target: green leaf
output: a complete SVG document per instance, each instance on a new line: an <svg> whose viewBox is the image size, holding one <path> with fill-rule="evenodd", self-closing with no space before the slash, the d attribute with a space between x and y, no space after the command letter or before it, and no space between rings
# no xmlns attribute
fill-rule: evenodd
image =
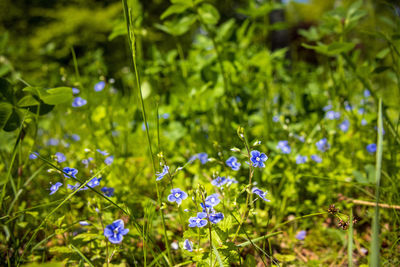
<svg viewBox="0 0 400 267"><path fill-rule="evenodd" d="M387 70L392 69L392 67L390 66L378 66L380 67L376 67L372 72L372 73L377 74L381 73Z"/></svg>
<svg viewBox="0 0 400 267"><path fill-rule="evenodd" d="M32 95L26 95L19 100L17 104L18 107L23 107L34 106L39 104L39 100L38 102Z"/></svg>
<svg viewBox="0 0 400 267"><path fill-rule="evenodd" d="M70 102L72 99L72 88L66 87L57 87L59 88L55 88L46 90L46 92L41 98L45 104L55 105L67 102Z"/></svg>
<svg viewBox="0 0 400 267"><path fill-rule="evenodd" d="M200 15L201 19L204 23L213 25L217 24L220 18L220 15L218 11L213 5L206 3L204 4L202 4L198 9L199 17Z"/></svg>
<svg viewBox="0 0 400 267"><path fill-rule="evenodd" d="M164 22L164 25L156 24L155 27L167 33L175 36L179 36L184 34L185 33L189 30L191 25L196 22L196 17L193 15L188 15L178 19L177 18L169 21Z"/></svg>
<svg viewBox="0 0 400 267"><path fill-rule="evenodd" d="M3 128L4 131L10 132L15 130L18 129L22 122L22 116L21 112L14 108L12 108L12 112L8 119Z"/></svg>
<svg viewBox="0 0 400 267"><path fill-rule="evenodd" d="M0 99L4 100L8 102L12 102L13 92L11 83L7 80L3 78L0 78Z"/></svg>
<svg viewBox="0 0 400 267"><path fill-rule="evenodd" d="M163 12L160 17L162 21L163 20L169 16L173 14L180 14L184 12L184 11L190 7L186 1L184 4L180 3L181 4L175 4L171 6L164 12Z"/></svg>
<svg viewBox="0 0 400 267"><path fill-rule="evenodd" d="M295 255L290 255L280 254L276 253L275 255L274 253L274 256L278 261L283 262L288 262L293 261L297 258L296 257Z"/></svg>
<svg viewBox="0 0 400 267"><path fill-rule="evenodd" d="M8 120L12 113L12 105L8 103L2 102L4 103L0 103L0 129L4 129L3 128Z"/></svg>

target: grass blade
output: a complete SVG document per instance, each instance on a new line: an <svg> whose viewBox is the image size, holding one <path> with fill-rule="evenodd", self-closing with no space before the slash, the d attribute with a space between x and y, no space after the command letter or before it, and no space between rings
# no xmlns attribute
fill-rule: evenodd
<svg viewBox="0 0 400 267"><path fill-rule="evenodd" d="M89 266L94 267L94 266L90 260L77 248L74 245L70 244L70 247L74 250L79 254L81 258L89 264Z"/></svg>
<svg viewBox="0 0 400 267"><path fill-rule="evenodd" d="M349 220L348 238L348 267L352 267L353 265L353 228L353 208L350 209Z"/></svg>
<svg viewBox="0 0 400 267"><path fill-rule="evenodd" d="M217 260L220 267L224 267L222 260L218 251L216 247L214 246L216 245L212 245L214 254L215 254Z"/></svg>

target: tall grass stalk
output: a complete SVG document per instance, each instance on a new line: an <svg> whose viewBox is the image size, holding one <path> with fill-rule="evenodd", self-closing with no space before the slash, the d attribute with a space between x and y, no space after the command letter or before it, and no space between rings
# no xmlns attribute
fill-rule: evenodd
<svg viewBox="0 0 400 267"><path fill-rule="evenodd" d="M354 235L353 226L353 208L350 209L349 220L348 238L348 267L352 267L353 265L353 233Z"/></svg>
<svg viewBox="0 0 400 267"><path fill-rule="evenodd" d="M382 112L382 100L380 97L379 101L378 118L378 138L377 142L376 165L376 171L375 175L376 179L376 189L375 195L376 195L375 199L376 203L372 225L372 236L371 251L370 266L376 267L380 265L380 251L379 228L379 208L380 188L380 184L382 161L383 139L383 134L382 129L383 131Z"/></svg>
<svg viewBox="0 0 400 267"><path fill-rule="evenodd" d="M153 168L154 175L156 171L155 161L154 160L152 147L147 119L141 87L140 78L138 71L136 59L135 37L133 25L133 21L130 10L128 5L127 0L122 0L124 12L127 28L129 45L132 58L133 64L139 96L141 106L142 116L144 121L148 143L149 152ZM160 192L157 181L155 182L160 215L162 220L162 224L164 235L164 241L168 256L169 264L173 264L172 258L169 245L166 229L165 218L161 206L162 205ZM143 244L147 240L143 237Z"/></svg>

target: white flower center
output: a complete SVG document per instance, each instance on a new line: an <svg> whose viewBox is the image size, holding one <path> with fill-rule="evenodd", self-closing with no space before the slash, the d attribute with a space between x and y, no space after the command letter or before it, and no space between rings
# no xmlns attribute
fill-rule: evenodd
<svg viewBox="0 0 400 267"><path fill-rule="evenodd" d="M179 198L180 197L180 193L175 193L174 197L175 195L175 198Z"/></svg>
<svg viewBox="0 0 400 267"><path fill-rule="evenodd" d="M256 161L260 161L260 157L256 157Z"/></svg>
<svg viewBox="0 0 400 267"><path fill-rule="evenodd" d="M199 224L201 220L200 218L197 218L196 223Z"/></svg>

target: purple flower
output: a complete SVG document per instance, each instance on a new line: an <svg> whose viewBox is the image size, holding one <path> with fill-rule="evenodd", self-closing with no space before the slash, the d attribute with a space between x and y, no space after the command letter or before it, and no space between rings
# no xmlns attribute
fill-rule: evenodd
<svg viewBox="0 0 400 267"><path fill-rule="evenodd" d="M287 140L281 140L283 141L279 141L276 147L276 149L282 150L280 151L285 154L289 154L291 151L290 145L289 145Z"/></svg>
<svg viewBox="0 0 400 267"><path fill-rule="evenodd" d="M99 149L97 149L95 150L104 156L108 156L110 154L106 151L103 151Z"/></svg>
<svg viewBox="0 0 400 267"><path fill-rule="evenodd" d="M169 166L165 165L164 164L163 171L161 172L156 173L157 179L156 177L156 181L158 181L164 178L165 175L168 174L169 170Z"/></svg>
<svg viewBox="0 0 400 267"><path fill-rule="evenodd" d="M213 194L209 196L205 199L205 204L210 206L213 207L219 204L220 202L219 195L215 193L216 194Z"/></svg>
<svg viewBox="0 0 400 267"><path fill-rule="evenodd" d="M343 121L339 126L340 130L344 132L347 132L350 126L350 124L349 119L348 121L347 119Z"/></svg>
<svg viewBox="0 0 400 267"><path fill-rule="evenodd" d="M105 187L101 188L101 190L104 194L105 195L108 197L112 197L114 194L114 188L110 187Z"/></svg>
<svg viewBox="0 0 400 267"><path fill-rule="evenodd" d="M311 155L311 159L317 163L321 163L322 162L322 158L317 155Z"/></svg>
<svg viewBox="0 0 400 267"><path fill-rule="evenodd" d="M200 228L206 226L208 222L205 218L207 217L207 213L203 212L198 212L196 217L190 217L189 220L189 227L193 228L194 227L198 227Z"/></svg>
<svg viewBox="0 0 400 267"><path fill-rule="evenodd" d="M366 147L367 151L372 154L372 153L376 152L377 147L375 143L370 143L372 144L368 144Z"/></svg>
<svg viewBox="0 0 400 267"><path fill-rule="evenodd" d="M223 213L219 212L220 213L215 213L209 214L209 219L211 223L215 224L219 222L224 219L224 217Z"/></svg>
<svg viewBox="0 0 400 267"><path fill-rule="evenodd" d="M62 162L66 161L66 158L64 154L60 152L56 152L58 153L55 153L55 159L58 163L62 163Z"/></svg>
<svg viewBox="0 0 400 267"><path fill-rule="evenodd" d="M121 243L123 239L123 236L127 234L129 231L129 229L125 229L123 220L120 219L115 221L111 224L106 226L104 230L104 236L106 236L111 243L116 244Z"/></svg>
<svg viewBox="0 0 400 267"><path fill-rule="evenodd" d="M63 172L68 174L69 175L64 174L64 177L69 178L70 178L70 176L74 177L75 178L77 177L75 176L78 172L79 171L73 168L67 167L65 167L64 169L63 167Z"/></svg>
<svg viewBox="0 0 400 267"><path fill-rule="evenodd" d="M232 156L226 160L226 163L228 167L232 168L232 170L237 171L240 169L241 163L238 162L236 157Z"/></svg>
<svg viewBox="0 0 400 267"><path fill-rule="evenodd" d="M211 184L215 186L221 187L227 183L228 182L226 177L222 177L218 176L217 178L211 181Z"/></svg>
<svg viewBox="0 0 400 267"><path fill-rule="evenodd" d="M105 86L105 82L103 81L99 81L101 82L96 83L94 87L94 89L97 93L98 92L103 90Z"/></svg>
<svg viewBox="0 0 400 267"><path fill-rule="evenodd" d="M297 155L296 160L296 164L303 164L307 162L307 156Z"/></svg>
<svg viewBox="0 0 400 267"><path fill-rule="evenodd" d="M302 230L298 232L295 237L296 237L296 239L300 240L304 240L306 236L306 231L304 230Z"/></svg>
<svg viewBox="0 0 400 267"><path fill-rule="evenodd" d="M265 166L264 162L269 158L264 154L266 153L260 153L259 151L255 150L254 150L250 152L251 156L251 158L250 159L254 167L261 167L259 168L265 167Z"/></svg>
<svg viewBox="0 0 400 267"><path fill-rule="evenodd" d="M114 157L115 156L110 156L108 157L104 160L105 165L106 164L107 165L111 165L113 163Z"/></svg>
<svg viewBox="0 0 400 267"><path fill-rule="evenodd" d="M316 141L316 145L318 149L319 150L323 152L325 152L330 148L330 144L328 143L327 138L323 138L317 142Z"/></svg>
<svg viewBox="0 0 400 267"><path fill-rule="evenodd" d="M38 152L33 152L29 155L29 159L33 160L37 158L38 156Z"/></svg>
<svg viewBox="0 0 400 267"><path fill-rule="evenodd" d="M265 192L260 189L259 189L256 187L255 187L252 189L252 193L256 194L262 199L267 202L270 202L270 200L266 198L266 196L268 193L266 190Z"/></svg>
<svg viewBox="0 0 400 267"><path fill-rule="evenodd" d="M73 95L79 94L80 92L81 91L77 88L72 88L72 91Z"/></svg>
<svg viewBox="0 0 400 267"><path fill-rule="evenodd" d="M188 251L191 252L193 252L193 247L192 242L187 239L184 241L184 243L183 248Z"/></svg>
<svg viewBox="0 0 400 267"><path fill-rule="evenodd" d="M84 99L80 97L76 97L76 99L75 97L72 103L72 107L81 107L87 104L87 100Z"/></svg>
<svg viewBox="0 0 400 267"><path fill-rule="evenodd" d="M181 201L185 199L189 196L185 192L178 188L173 188L175 189L171 189L171 193L168 197L168 201L172 202L176 202L179 205L183 202Z"/></svg>
<svg viewBox="0 0 400 267"><path fill-rule="evenodd" d="M50 195L51 195L58 191L59 187L61 187L63 184L61 182L57 182L57 183L51 186L50 189Z"/></svg>

